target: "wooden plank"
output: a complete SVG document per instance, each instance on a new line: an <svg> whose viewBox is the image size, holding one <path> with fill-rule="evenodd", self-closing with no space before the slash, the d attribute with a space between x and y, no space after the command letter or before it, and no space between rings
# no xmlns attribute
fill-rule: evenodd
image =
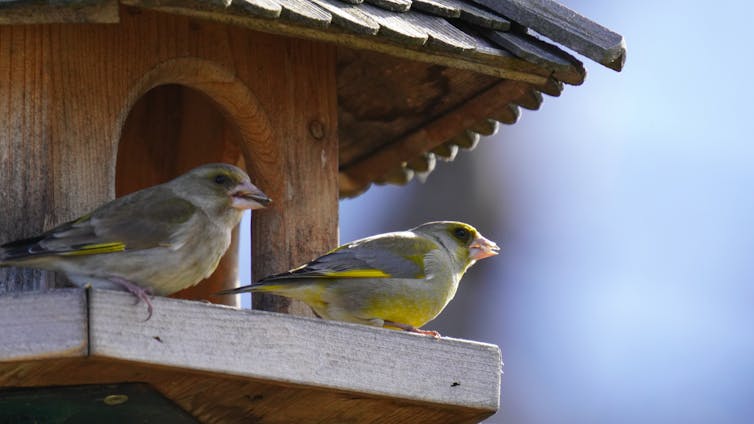
<svg viewBox="0 0 754 424"><path fill-rule="evenodd" d="M541 65L559 72L568 72L576 66L582 65L579 61L567 53L531 35L514 32L490 31L486 31L484 34L488 39L523 59L536 64Z"/></svg>
<svg viewBox="0 0 754 424"><path fill-rule="evenodd" d="M294 0L276 0L282 7L281 18L298 24L321 28L325 28L329 26L332 20L332 15L328 12L308 1Z"/></svg>
<svg viewBox="0 0 754 424"><path fill-rule="evenodd" d="M79 92L75 80L81 73L64 71L57 67L71 47L66 43L59 44L61 28L82 27L78 25L54 27L50 25L14 25L0 27L0 116L3 124L0 128L0 179L3 201L0 205L0 241L5 242L35 235L55 225L74 218L112 197L114 173L112 147L108 142L116 131L109 132L99 125L103 121L114 121L106 104L116 98L96 83L97 77L88 80L86 91ZM52 288L56 286L56 277L52 273L3 267L0 271L0 292L6 291ZM87 103L86 113L74 114L69 110ZM91 54L88 43L76 44L77 50ZM85 102L72 107L73 100L83 98ZM96 73L102 69L94 65L91 72ZM102 28L114 28L116 25L98 25Z"/></svg>
<svg viewBox="0 0 754 424"><path fill-rule="evenodd" d="M412 10L421 11L429 14L447 18L457 18L461 16L461 12L460 8L453 4L442 0L413 0L411 8Z"/></svg>
<svg viewBox="0 0 754 424"><path fill-rule="evenodd" d="M468 24L463 23L458 25L460 29L464 30L470 37L474 38L476 47L469 55L482 61L490 62L498 60L507 55L519 58L531 64L536 68L548 69L551 73L551 77L573 85L580 85L586 77L586 71L582 63L572 56L556 47L530 36L517 33L498 31L472 27Z"/></svg>
<svg viewBox="0 0 754 424"><path fill-rule="evenodd" d="M119 22L117 0L79 0L75 2L75 6L70 2L63 1L57 2L17 0L5 0L0 2L0 25L7 24L32 24L55 23L115 23Z"/></svg>
<svg viewBox="0 0 754 424"><path fill-rule="evenodd" d="M475 46L475 40L467 34L452 25L446 20L440 17L409 11L402 15L408 22L426 32L430 36L425 46L439 51L464 52L474 50Z"/></svg>
<svg viewBox="0 0 754 424"><path fill-rule="evenodd" d="M396 12L403 12L407 11L411 8L412 2L411 0L366 0L367 3L371 3L378 7L388 10Z"/></svg>
<svg viewBox="0 0 754 424"><path fill-rule="evenodd" d="M626 44L624 38L620 35L552 0L471 0L523 25L612 69L620 71L625 63L626 55Z"/></svg>
<svg viewBox="0 0 754 424"><path fill-rule="evenodd" d="M338 242L338 129L336 75L336 49L334 45L250 32L242 28L232 28L233 40L241 40L234 47L237 56L235 63L239 77L249 86L274 131L274 138L270 139L264 150L248 151L246 164L258 162L260 155L275 157L275 160L265 161L265 168L256 174L264 177L264 185L259 185L273 200L271 207L252 213L252 275L256 279L300 265L337 246ZM253 308L313 316L310 308L303 303L276 296L259 294L252 297ZM254 146L256 135L249 134L249 144ZM260 75L280 75L280 78L260 78Z"/></svg>
<svg viewBox="0 0 754 424"><path fill-rule="evenodd" d="M427 32L405 20L401 15L367 4L362 4L359 9L368 15L380 24L379 36L394 40L405 45L421 46L425 44L429 37Z"/></svg>
<svg viewBox="0 0 754 424"><path fill-rule="evenodd" d="M359 325L256 311L241 310L215 305L158 297L154 298L155 313L149 321L143 321L143 305L134 305L133 296L122 292L94 290L90 293L90 352L93 357L183 369L288 384L304 385L316 388L472 409L489 414L498 408L501 357L497 346L447 338L439 339L413 334Z"/></svg>
<svg viewBox="0 0 754 424"><path fill-rule="evenodd" d="M472 25L484 28L503 31L507 31L511 27L511 23L508 19L475 6L465 1L457 0L442 0L443 2L460 10L460 19Z"/></svg>
<svg viewBox="0 0 754 424"><path fill-rule="evenodd" d="M366 14L361 11L357 6L343 3L336 0L308 0L329 12L332 16L332 24L336 25L348 31L359 34L374 35L378 32L380 27L378 23Z"/></svg>
<svg viewBox="0 0 754 424"><path fill-rule="evenodd" d="M0 338L0 362L86 356L88 346L87 329L86 295L83 289L59 289L45 292L7 294L0 297L0 322L2 326L2 334Z"/></svg>
<svg viewBox="0 0 754 424"><path fill-rule="evenodd" d="M492 43L489 39L475 33L475 31L484 33L486 30L480 29L474 30L466 30L468 36L474 39L475 43L475 49L466 53L467 57L483 62L490 63L500 63L500 66L510 66L503 63L506 61L510 63L509 57L518 59L523 63L527 63L531 66L532 72L538 72L545 69L550 75L548 81L554 78L572 85L578 85L582 84L586 76L586 71L581 62L569 56L573 60L566 66L550 66L552 63L545 60L533 61L527 61L519 58L499 44ZM460 24L459 27L465 29L469 28L469 24ZM544 85L549 83L543 81L535 85ZM558 57L554 60L563 60L563 57ZM550 47L557 50L555 46ZM555 87L548 87L549 90Z"/></svg>
<svg viewBox="0 0 754 424"><path fill-rule="evenodd" d="M168 0L121 0L121 3L131 6L135 6L147 8L182 9L220 13L226 14L249 15L272 19L280 17L282 9L281 5L274 0Z"/></svg>
<svg viewBox="0 0 754 424"><path fill-rule="evenodd" d="M282 9L281 5L275 0L226 0L230 1L231 9L233 9L259 16L267 18L276 18L280 16Z"/></svg>
<svg viewBox="0 0 754 424"><path fill-rule="evenodd" d="M411 133L404 137L386 145L369 156L341 169L341 182L355 191L376 180L398 164L429 151L474 124L479 120L490 117L499 109L501 104L516 101L523 96L527 96L531 90L529 84L513 81L503 81L467 101L453 110L439 117L419 130Z"/></svg>

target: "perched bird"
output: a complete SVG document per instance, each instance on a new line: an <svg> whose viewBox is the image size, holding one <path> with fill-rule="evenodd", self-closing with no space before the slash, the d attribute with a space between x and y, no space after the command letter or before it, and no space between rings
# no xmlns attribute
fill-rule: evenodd
<svg viewBox="0 0 754 424"><path fill-rule="evenodd" d="M132 193L104 204L92 212L72 221L60 225L35 237L6 243L0 246L0 266L26 267L62 272L77 286L87 287L127 289L148 305L148 320L152 313L152 306L148 294L168 295L194 285L212 274L231 242L231 230L239 223L244 210L262 208L270 203L270 199L259 189L251 183L247 174L239 168L228 164L207 164L194 169L168 182Z"/></svg>
<svg viewBox="0 0 754 424"><path fill-rule="evenodd" d="M284 273L269 276L253 284L221 292L218 294L232 294L246 292L270 293L304 301L321 318L385 327L438 336L437 332L418 329L437 316L454 296L461 278L467 269L478 260L498 254L499 248L495 243L483 237L474 227L461 222L441 221L426 223L408 231L386 233L362 239L343 245L304 265Z"/></svg>

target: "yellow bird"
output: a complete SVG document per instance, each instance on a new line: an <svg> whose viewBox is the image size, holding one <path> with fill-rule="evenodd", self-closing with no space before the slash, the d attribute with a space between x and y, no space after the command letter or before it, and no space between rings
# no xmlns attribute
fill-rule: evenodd
<svg viewBox="0 0 754 424"><path fill-rule="evenodd" d="M233 294L245 292L258 292L275 294L306 302L320 318L384 327L437 336L437 332L418 329L437 316L454 297L459 283L466 270L478 260L498 254L499 246L481 235L474 227L461 222L440 221L426 223L407 231L386 233L362 239L343 245L304 265L284 273L269 276L253 284L221 292L218 294Z"/></svg>

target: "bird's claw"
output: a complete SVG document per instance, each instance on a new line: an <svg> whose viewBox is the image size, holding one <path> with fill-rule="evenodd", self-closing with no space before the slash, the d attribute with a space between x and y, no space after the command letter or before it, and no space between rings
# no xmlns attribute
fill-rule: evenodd
<svg viewBox="0 0 754 424"><path fill-rule="evenodd" d="M413 332L424 335L431 336L437 339L439 339L441 336L439 332L434 330L424 330L413 328L415 329L410 330L406 330L412 332Z"/></svg>
<svg viewBox="0 0 754 424"><path fill-rule="evenodd" d="M151 302L150 297L152 294L152 289L148 287L144 288L132 282L122 278L115 277L110 280L120 285L134 295L137 299L134 305L136 305L142 300L147 306L147 310L148 314L145 320L145 322L151 319L153 311L153 306Z"/></svg>
<svg viewBox="0 0 754 424"><path fill-rule="evenodd" d="M411 325L405 324L389 321L384 321L384 326L388 326L398 328L406 331L424 335L431 336L437 339L441 337L440 333L436 331L432 330L422 330L415 327Z"/></svg>

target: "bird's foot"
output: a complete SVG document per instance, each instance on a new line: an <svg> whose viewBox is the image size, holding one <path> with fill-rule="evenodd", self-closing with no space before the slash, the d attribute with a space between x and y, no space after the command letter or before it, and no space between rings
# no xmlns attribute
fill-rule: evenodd
<svg viewBox="0 0 754 424"><path fill-rule="evenodd" d="M393 327L401 329L406 331L424 335L431 336L435 338L440 338L441 336L439 332L432 330L422 330L410 325L389 321L384 321L384 326Z"/></svg>
<svg viewBox="0 0 754 424"><path fill-rule="evenodd" d="M424 330L415 328L407 331L413 332L424 335L430 336L438 339L442 336L441 335L438 331L432 330Z"/></svg>
<svg viewBox="0 0 754 424"><path fill-rule="evenodd" d="M147 321L151 318L153 311L153 306L150 299L152 292L151 288L144 288L128 280L118 277L113 277L109 279L115 283L120 285L137 297L136 305L139 301L143 301L147 306L148 315L145 321Z"/></svg>

